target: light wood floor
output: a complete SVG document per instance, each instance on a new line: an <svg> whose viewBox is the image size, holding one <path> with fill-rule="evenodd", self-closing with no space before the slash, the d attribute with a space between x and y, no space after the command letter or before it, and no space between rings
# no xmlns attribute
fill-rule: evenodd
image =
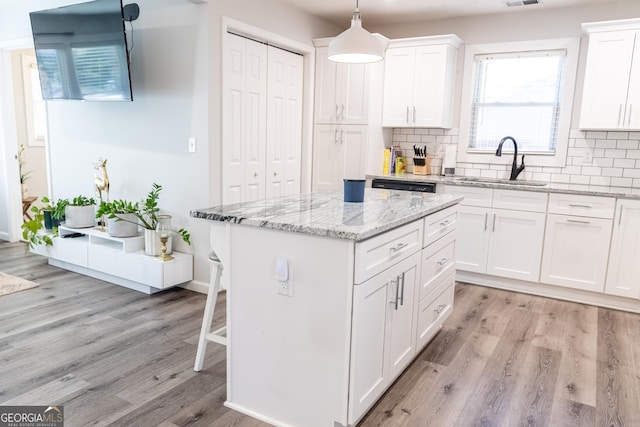
<svg viewBox="0 0 640 427"><path fill-rule="evenodd" d="M148 426L266 426L225 408L225 348L210 343L202 373L192 371L205 296L187 290L177 289L149 296L47 265L44 258L26 253L22 244L0 243L0 271L41 283L38 288L0 297L0 404L64 404L66 427L97 425ZM455 310L443 329L364 419L360 426L640 426L640 316L627 313L469 285L459 284L456 289ZM220 298L215 323L221 323L224 315L224 298Z"/></svg>

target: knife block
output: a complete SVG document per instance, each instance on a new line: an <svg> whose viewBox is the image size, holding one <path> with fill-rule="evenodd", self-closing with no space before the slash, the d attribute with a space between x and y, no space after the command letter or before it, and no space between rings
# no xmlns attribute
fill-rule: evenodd
<svg viewBox="0 0 640 427"><path fill-rule="evenodd" d="M431 173L431 168L430 159L427 155L423 160L424 160L424 165L419 165L415 164L415 158L414 161L413 174L416 175L430 175ZM420 160L422 159L417 159Z"/></svg>

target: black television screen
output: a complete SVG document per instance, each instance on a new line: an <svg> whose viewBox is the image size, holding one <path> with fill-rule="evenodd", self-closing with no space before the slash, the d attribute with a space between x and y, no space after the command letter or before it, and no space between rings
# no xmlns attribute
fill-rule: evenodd
<svg viewBox="0 0 640 427"><path fill-rule="evenodd" d="M94 101L132 101L132 95L129 71L129 60L121 0L95 0L88 2L30 13L31 23L42 91L43 99L50 100L68 99Z"/></svg>

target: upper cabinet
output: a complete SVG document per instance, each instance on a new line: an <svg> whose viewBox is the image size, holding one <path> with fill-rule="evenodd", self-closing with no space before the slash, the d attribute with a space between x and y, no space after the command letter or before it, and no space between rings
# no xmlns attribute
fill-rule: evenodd
<svg viewBox="0 0 640 427"><path fill-rule="evenodd" d="M315 123L328 124L367 124L369 107L368 74L369 68L364 64L347 64L328 61L328 47L319 47L316 51L315 117Z"/></svg>
<svg viewBox="0 0 640 427"><path fill-rule="evenodd" d="M589 34L589 40L580 121L579 128L584 129L613 130L640 130L640 19L583 24L583 30Z"/></svg>
<svg viewBox="0 0 640 427"><path fill-rule="evenodd" d="M458 48L463 41L454 35L392 40L385 56L384 99L382 124L386 127L421 127L452 128L453 94Z"/></svg>

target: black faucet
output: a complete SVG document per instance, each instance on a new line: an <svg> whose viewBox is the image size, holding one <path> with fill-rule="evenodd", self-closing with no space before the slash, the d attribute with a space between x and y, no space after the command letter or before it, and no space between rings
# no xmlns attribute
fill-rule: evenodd
<svg viewBox="0 0 640 427"><path fill-rule="evenodd" d="M525 169L524 159L525 155L522 155L521 165L518 168L517 163L518 148L516 141L512 136L506 136L500 140L499 145L496 151L496 156L501 157L502 153L502 146L506 140L512 140L514 147L514 157L511 171L510 180L516 180L517 176Z"/></svg>

